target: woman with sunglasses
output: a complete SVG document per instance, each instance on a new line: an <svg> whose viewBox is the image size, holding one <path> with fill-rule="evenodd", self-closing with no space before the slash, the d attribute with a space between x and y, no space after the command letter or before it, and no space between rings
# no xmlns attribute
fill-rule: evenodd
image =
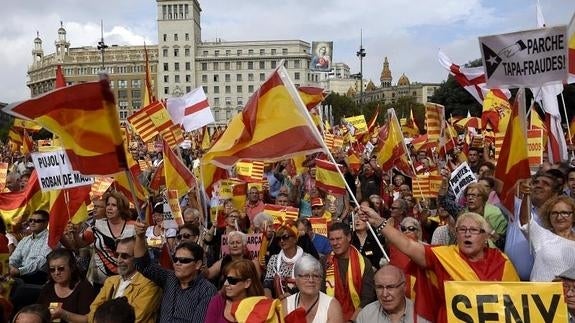
<svg viewBox="0 0 575 323"><path fill-rule="evenodd" d="M189 242L196 243L200 242L200 231L198 226L190 223L185 223L179 230L177 235L175 236L176 240L176 245L180 244L180 243L188 241Z"/></svg>
<svg viewBox="0 0 575 323"><path fill-rule="evenodd" d="M372 265L379 269L383 254L374 237L368 230L366 221L363 220L361 216L356 215L354 218L354 230L352 234L351 244L364 256L369 259ZM375 205L369 200L362 200L359 205L365 205L375 210ZM358 213L363 211L359 208Z"/></svg>
<svg viewBox="0 0 575 323"><path fill-rule="evenodd" d="M542 210L539 217L540 222L533 219L529 219L529 211L520 213L520 218L523 232L527 234L533 247L534 257L534 263L530 277L530 281L544 281L549 282L566 270L570 268L575 268L575 232L573 231L575 227L575 201L571 198L567 196L558 196L550 199L542 206ZM525 209L530 210L526 201L522 207L522 211ZM529 189L522 186L524 191ZM524 198L524 202L530 198Z"/></svg>
<svg viewBox="0 0 575 323"><path fill-rule="evenodd" d="M375 231L384 237L388 243L394 245L397 249L405 254L420 268L433 271L436 275L438 288L430 291L433 295L425 299L429 308L438 309L436 314L424 319L440 322L447 322L447 313L445 305L444 282L453 280L466 281L520 281L514 267L505 254L495 248L489 248L487 244L491 228L487 221L480 214L468 212L461 214L456 221L457 246L435 246L425 245L408 237L400 231L394 228L394 218L387 220L380 217L378 212L362 204L361 209L366 216L366 220L373 226ZM422 283L418 277L416 284ZM416 303L423 300L416 298Z"/></svg>
<svg viewBox="0 0 575 323"><path fill-rule="evenodd" d="M212 323L224 323L236 321L231 312L233 302L238 302L248 297L259 296L264 296L264 290L257 271L257 267L252 261L245 259L239 259L231 262L224 270L224 282L223 287L220 292L213 296L208 306L205 322Z"/></svg>
<svg viewBox="0 0 575 323"><path fill-rule="evenodd" d="M71 250L61 248L53 251L47 255L47 261L49 273L48 283L44 285L40 293L37 303L49 307L53 319L59 319L63 310L81 315L87 315L90 311L90 305L98 293L93 287L82 275L76 263L76 259ZM61 322L67 322L65 319Z"/></svg>
<svg viewBox="0 0 575 323"><path fill-rule="evenodd" d="M237 260L246 259L247 245L247 235L240 231L232 231L227 236L228 253L211 266L203 271L204 276L215 283L216 287L221 288L224 282L225 277L224 275L226 267L232 262ZM256 267L258 280L261 276L261 270L257 258L249 261L252 261Z"/></svg>
<svg viewBox="0 0 575 323"><path fill-rule="evenodd" d="M339 323L344 321L340 303L334 298L322 292L321 291L323 279L323 270L319 261L312 256L308 255L303 255L295 264L294 268L296 285L299 292L288 297L282 301L282 308L287 322Z"/></svg>
<svg viewBox="0 0 575 323"><path fill-rule="evenodd" d="M302 257L305 253L302 248L297 245L298 237L298 231L296 226L291 223L286 223L277 230L279 242L281 249L279 253L271 256L267 266L266 274L264 280L264 285L266 296L282 299L297 292L297 287L295 283L294 265L296 261Z"/></svg>

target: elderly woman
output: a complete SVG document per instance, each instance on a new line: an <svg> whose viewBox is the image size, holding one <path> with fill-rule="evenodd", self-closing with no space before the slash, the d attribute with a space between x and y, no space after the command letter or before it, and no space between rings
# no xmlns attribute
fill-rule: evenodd
<svg viewBox="0 0 575 323"><path fill-rule="evenodd" d="M295 283L294 263L298 260L305 254L302 248L297 245L298 233L297 228L292 223L282 225L277 231L281 251L277 254L271 256L267 266L266 274L264 280L264 285L266 296L282 299L297 292L297 287Z"/></svg>
<svg viewBox="0 0 575 323"><path fill-rule="evenodd" d="M487 202L489 198L490 191L485 186L480 183L470 183L465 190L465 196L466 210L475 213L482 215L493 229L488 234L490 235L492 240L498 248L503 250L507 225L507 219L499 208Z"/></svg>
<svg viewBox="0 0 575 323"><path fill-rule="evenodd" d="M122 193L116 191L105 194L104 199L106 202L106 218L102 219L96 220L94 226L86 229L79 236L73 235L76 247L81 248L90 244L94 244L94 251L93 259L94 267L88 272L93 274L87 278L95 285L103 285L105 279L110 276L117 274L117 259L115 255L116 240L134 235L134 228L133 221L130 220L131 214L129 207L129 201Z"/></svg>
<svg viewBox="0 0 575 323"><path fill-rule="evenodd" d="M459 216L455 226L457 237L457 245L451 246L432 246L423 244L411 239L397 229L390 223L379 216L377 212L367 206L360 206L371 225L393 245L400 251L407 255L414 263L421 267L436 272L438 286L437 295L430 299L425 299L426 302L438 302L431 307L440 309L437 318L438 322L447 322L447 318L445 304L444 283L451 280L470 281L518 281L519 279L514 267L504 254L497 249L487 247L489 224L481 215L470 212L464 213ZM393 223L393 218L388 221Z"/></svg>
<svg viewBox="0 0 575 323"><path fill-rule="evenodd" d="M226 267L232 262L238 260L245 259L247 242L247 235L240 231L232 231L227 236L227 244L229 253L224 256L208 268L204 270L204 276L213 281L219 282L215 286L219 288L223 285L225 278L222 274L226 272ZM256 267L257 275L257 279L260 279L262 273L257 259L251 260Z"/></svg>
<svg viewBox="0 0 575 323"><path fill-rule="evenodd" d="M303 255L295 264L295 281L298 288L299 292L288 297L282 301L282 309L285 309L286 322L319 322L338 323L343 322L343 316L341 307L338 301L334 298L320 291L322 285L323 275L323 270L319 261L310 255Z"/></svg>
<svg viewBox="0 0 575 323"><path fill-rule="evenodd" d="M264 296L264 291L257 268L252 261L245 259L239 259L231 262L224 270L224 282L222 290L210 299L206 315L205 322L214 323L224 323L236 321L232 313L232 303L240 301L248 297L259 296Z"/></svg>
<svg viewBox="0 0 575 323"><path fill-rule="evenodd" d="M565 196L558 196L550 199L543 205L540 217L540 224L532 218L528 219L529 212L521 212L520 218L523 232L529 235L534 253L534 263L530 278L531 281L551 281L557 276L569 268L575 268L575 233L573 230L575 223L575 201L569 197ZM529 199L523 198L524 201Z"/></svg>
<svg viewBox="0 0 575 323"><path fill-rule="evenodd" d="M59 319L64 311L84 315L90 313L90 305L96 296L96 291L88 281L82 276L76 263L76 259L70 250L61 248L53 251L47 255L47 261L49 273L50 273L48 283L44 285L40 293L37 303L50 308L53 319ZM68 316L65 321L63 318L61 322L74 321L72 317Z"/></svg>
<svg viewBox="0 0 575 323"><path fill-rule="evenodd" d="M208 265L210 266L214 263L221 258L221 247L222 237L230 233L230 232L239 230L239 226L238 222L240 218L240 211L233 209L225 214L225 227L221 228L217 228L214 226L208 231L206 233L203 240L204 244L211 247L211 253L208 258Z"/></svg>

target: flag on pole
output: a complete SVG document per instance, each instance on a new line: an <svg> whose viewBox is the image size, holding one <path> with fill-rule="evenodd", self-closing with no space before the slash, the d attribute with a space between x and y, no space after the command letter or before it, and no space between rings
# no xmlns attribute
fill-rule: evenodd
<svg viewBox="0 0 575 323"><path fill-rule="evenodd" d="M116 173L126 168L126 159L123 147L118 114L108 80L103 81L82 83L54 90L45 94L20 103L15 103L3 108L4 112L24 119L33 120L58 136L74 169L84 175L107 175Z"/></svg>
<svg viewBox="0 0 575 323"><path fill-rule="evenodd" d="M85 185L72 188L60 190L55 190L48 192L50 199L50 204L49 211L50 215L49 220L49 230L48 245L53 249L57 246L63 234L68 223L78 224L84 222L87 218L87 206L90 202L90 197L91 185Z"/></svg>
<svg viewBox="0 0 575 323"><path fill-rule="evenodd" d="M224 168L231 168L240 159L275 161L301 154L307 154L323 151L323 144L319 132L309 117L308 112L291 81L285 68L280 65L262 85L260 89L252 95L243 111L232 119L224 133L220 138L204 156L202 163L212 163Z"/></svg>
<svg viewBox="0 0 575 323"><path fill-rule="evenodd" d="M47 209L50 201L48 192L42 193L36 170L33 170L23 191L17 192L0 193L0 214L6 224L13 225L21 222L27 214L38 209Z"/></svg>
<svg viewBox="0 0 575 323"><path fill-rule="evenodd" d="M159 134L173 126L174 124L167 110L162 103L157 101L143 108L128 118L128 120L134 129L140 136L140 137L144 142L148 142L154 139Z"/></svg>
<svg viewBox="0 0 575 323"><path fill-rule="evenodd" d="M307 108L309 110L313 108L323 101L325 97L323 88L315 87L298 87L297 91L302 100Z"/></svg>
<svg viewBox="0 0 575 323"><path fill-rule="evenodd" d="M377 161L383 170L388 170L395 166L397 160L406 155L407 150L404 143L399 122L395 114L394 109L388 109L387 116L387 122L381 129L379 135L379 144L376 150Z"/></svg>
<svg viewBox="0 0 575 323"><path fill-rule="evenodd" d="M167 103L167 108L174 122L182 125L187 132L195 130L211 123L215 122L213 115L206 96L202 87L198 87L182 96L175 98L168 98Z"/></svg>
<svg viewBox="0 0 575 323"><path fill-rule="evenodd" d="M511 117L499 156L494 176L503 183L501 198L504 206L512 213L514 205L514 186L518 180L528 178L531 176L530 172L527 149L527 144L526 121L524 89L519 89L512 107L512 112Z"/></svg>
<svg viewBox="0 0 575 323"><path fill-rule="evenodd" d="M145 82L144 92L143 105L144 107L149 105L157 101L154 95L154 94L151 82L151 70L149 65L149 61L147 49L145 44L144 44L145 66L145 77L144 84Z"/></svg>
<svg viewBox="0 0 575 323"><path fill-rule="evenodd" d="M415 122L412 109L410 109L410 115L406 122L405 126L403 128L404 133L406 133L410 136L413 137L418 136L420 132L416 122Z"/></svg>
<svg viewBox="0 0 575 323"><path fill-rule="evenodd" d="M61 88L66 86L66 81L62 71L61 66L62 65L58 64L56 69L55 84L55 89Z"/></svg>
<svg viewBox="0 0 575 323"><path fill-rule="evenodd" d="M445 117L444 106L438 104L432 103L427 103L425 107L425 113L426 129L429 141L437 143L439 140L441 134L441 130Z"/></svg>
<svg viewBox="0 0 575 323"><path fill-rule="evenodd" d="M209 150L211 146L211 141L209 132L207 128L208 127L204 127L201 145L201 149L205 151Z"/></svg>
<svg viewBox="0 0 575 323"><path fill-rule="evenodd" d="M509 117L511 113L511 108L508 100L501 91L489 90L487 93L483 102L483 109L481 119L481 124L483 129L486 129L489 123L494 132L505 132Z"/></svg>
<svg viewBox="0 0 575 323"><path fill-rule="evenodd" d="M182 143L184 140L183 132L180 125L179 124L175 124L163 131L162 136L168 145L173 148L177 145Z"/></svg>
<svg viewBox="0 0 575 323"><path fill-rule="evenodd" d="M544 123L536 109L534 105L533 105L531 109L530 116L530 124L529 128L532 129L541 129L547 132L547 130Z"/></svg>
<svg viewBox="0 0 575 323"><path fill-rule="evenodd" d="M25 129L30 132L34 132L38 131L42 129L42 126L41 126L36 123L32 121L22 119L18 118L14 118L14 121L12 127L19 129Z"/></svg>
<svg viewBox="0 0 575 323"><path fill-rule="evenodd" d="M343 177L339 173L336 167L341 167L335 164L328 161L316 159L315 161L316 171L316 187L323 190L328 193L336 195L344 195L346 191L345 183Z"/></svg>
<svg viewBox="0 0 575 323"><path fill-rule="evenodd" d="M180 197L186 194L191 189L196 186L197 182L191 171L189 170L166 143L164 143L163 154L163 166L166 183L166 187L170 190L177 190Z"/></svg>
<svg viewBox="0 0 575 323"><path fill-rule="evenodd" d="M236 174L238 178L245 182L262 182L264 179L264 166L265 166L263 161L243 161L236 162L235 168L236 170Z"/></svg>
<svg viewBox="0 0 575 323"><path fill-rule="evenodd" d="M575 13L571 20L567 30L568 57L568 64L569 74L568 83L575 83Z"/></svg>
<svg viewBox="0 0 575 323"><path fill-rule="evenodd" d="M22 153L24 154L28 154L32 152L33 150L34 143L32 139L26 130L24 128L23 132L22 139Z"/></svg>

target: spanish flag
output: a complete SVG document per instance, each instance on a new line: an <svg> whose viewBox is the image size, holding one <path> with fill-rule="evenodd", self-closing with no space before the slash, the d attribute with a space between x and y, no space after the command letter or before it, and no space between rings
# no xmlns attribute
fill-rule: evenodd
<svg viewBox="0 0 575 323"><path fill-rule="evenodd" d="M483 108L481 120L481 123L484 129L490 124L494 132L505 132L509 118L510 112L510 105L507 96L500 89L494 89L488 91L483 102ZM503 119L503 122L499 122Z"/></svg>
<svg viewBox="0 0 575 323"><path fill-rule="evenodd" d="M379 134L380 144L378 145L376 154L378 163L383 170L388 170L395 166L395 162L403 156L405 156L407 151L404 144L403 137L399 123L393 109L388 109L387 118L387 122L381 129Z"/></svg>
<svg viewBox="0 0 575 323"><path fill-rule="evenodd" d="M54 90L43 95L20 103L15 103L3 108L4 112L24 119L33 120L57 135L65 149L73 169L84 175L107 175L116 173L126 168L126 160L123 148L118 114L115 104L114 97L107 80L96 82L82 83Z"/></svg>
<svg viewBox="0 0 575 323"><path fill-rule="evenodd" d="M569 83L575 82L575 13L571 20L567 30L568 55Z"/></svg>
<svg viewBox="0 0 575 323"><path fill-rule="evenodd" d="M308 110L313 108L323 101L325 97L323 88L315 87L298 87L297 91L302 100L308 109Z"/></svg>
<svg viewBox="0 0 575 323"><path fill-rule="evenodd" d="M237 322L242 323L283 323L284 321L281 312L281 301L276 299L270 299L264 296L255 296L251 297L245 298L232 304L231 312Z"/></svg>
<svg viewBox="0 0 575 323"><path fill-rule="evenodd" d="M338 172L336 167L340 167L335 164L328 161L316 159L315 161L316 169L316 186L326 192L331 194L338 195L345 195L346 189L345 182L343 178Z"/></svg>
<svg viewBox="0 0 575 323"><path fill-rule="evenodd" d="M174 153L165 141L163 147L163 166L166 183L166 187L171 190L177 190L179 196L183 196L192 188L196 186L197 182L193 174Z"/></svg>
<svg viewBox="0 0 575 323"><path fill-rule="evenodd" d="M410 116L406 121L403 131L412 137L418 136L420 132L418 126L414 118L412 109L410 109Z"/></svg>
<svg viewBox="0 0 575 323"><path fill-rule="evenodd" d="M222 136L204 156L202 163L212 163L223 168L230 168L240 159L275 161L285 159L302 153L308 154L324 150L322 140L296 90L291 81L285 68L280 65L270 76L250 99L242 112L233 118Z"/></svg>
<svg viewBox="0 0 575 323"><path fill-rule="evenodd" d="M40 184L38 180L37 172L34 170L32 173L24 190L19 192L0 193L0 214L7 225L14 225L21 222L32 211L40 209L48 209L50 200L49 199L49 194L41 192Z"/></svg>
<svg viewBox="0 0 575 323"><path fill-rule="evenodd" d="M91 185L85 185L68 189L50 191L50 208L48 245L53 249L57 246L63 234L68 223L78 224L84 222L87 218L87 205L90 204L90 197Z"/></svg>
<svg viewBox="0 0 575 323"><path fill-rule="evenodd" d="M123 193L128 199L130 201L135 204L141 205L148 200L149 194L148 192L142 185L138 180L138 177L141 172L140 166L133 158L130 154L127 154L128 170L115 175L114 178L114 184L115 189ZM134 183L133 184L136 196L135 197L130 188L130 182ZM130 172L131 174L127 173Z"/></svg>

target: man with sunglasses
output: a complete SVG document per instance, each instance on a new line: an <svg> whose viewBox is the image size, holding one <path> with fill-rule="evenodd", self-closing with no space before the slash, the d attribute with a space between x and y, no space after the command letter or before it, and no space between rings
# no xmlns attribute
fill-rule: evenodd
<svg viewBox="0 0 575 323"><path fill-rule="evenodd" d="M162 290L152 282L137 271L135 265L134 251L135 237L128 237L118 241L116 245L116 250L118 266L118 275L111 276L106 279L102 288L99 293L90 306L90 313L85 318L92 322L96 311L100 305L110 300L122 297L126 297L129 304L133 307L135 312L136 322L155 322L157 317L157 311L160 304ZM63 313L62 318L72 321L78 321L76 315L72 313Z"/></svg>

